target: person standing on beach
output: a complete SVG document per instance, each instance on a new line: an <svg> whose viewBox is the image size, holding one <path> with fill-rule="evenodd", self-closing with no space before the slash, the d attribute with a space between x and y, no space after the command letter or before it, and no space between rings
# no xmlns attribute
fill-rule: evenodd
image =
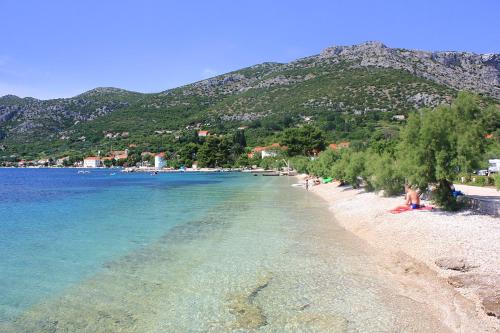
<svg viewBox="0 0 500 333"><path fill-rule="evenodd" d="M307 192L309 189L309 180L307 177L305 180L305 186Z"/></svg>

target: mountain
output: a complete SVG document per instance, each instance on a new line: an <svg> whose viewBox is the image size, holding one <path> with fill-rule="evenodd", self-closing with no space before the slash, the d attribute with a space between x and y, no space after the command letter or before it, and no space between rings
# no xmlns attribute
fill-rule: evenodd
<svg viewBox="0 0 500 333"><path fill-rule="evenodd" d="M397 125L392 119L394 115L404 115L422 107L430 107L450 102L459 90L469 90L479 94L484 103L497 103L500 99L500 54L481 55L464 52L430 52L390 48L379 42L367 42L359 45L328 47L319 54L287 63L264 63L158 93L145 94L114 88L97 88L71 98L44 100L7 95L0 98L0 149L4 150L3 158L10 156L61 154L69 150L90 150L109 146L111 138L113 147L122 147L134 143L158 149L174 141L163 134L166 130L178 138L188 129L202 127L213 132L224 133L241 126L247 126L248 144L257 144L265 141L281 129L305 122L313 122L327 132L331 140L342 138L363 139L377 132L386 133L397 130Z"/></svg>
<svg viewBox="0 0 500 333"><path fill-rule="evenodd" d="M333 62L342 61L353 61L364 67L371 66L385 68L402 69L420 77L461 90L470 90L486 94L500 100L500 54L477 54L465 52L431 52L389 48L380 42L368 42L363 44L351 46L340 46L330 47L321 52L319 58Z"/></svg>

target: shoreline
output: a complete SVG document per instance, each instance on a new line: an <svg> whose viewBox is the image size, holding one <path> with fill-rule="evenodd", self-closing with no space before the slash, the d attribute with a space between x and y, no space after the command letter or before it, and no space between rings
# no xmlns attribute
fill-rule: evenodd
<svg viewBox="0 0 500 333"><path fill-rule="evenodd" d="M327 205L299 189L289 189L293 179L269 178L246 178L246 183L235 182L231 196L227 192L231 188L220 188L224 199L210 206L206 212L171 229L150 244L106 262L101 270L57 295L31 307L3 330L0 322L0 331L21 333L62 331L81 332L144 332L148 331L179 332L282 332L310 331L319 332L450 332L432 310L403 295L379 273L375 252L361 240L330 221Z"/></svg>
<svg viewBox="0 0 500 333"><path fill-rule="evenodd" d="M430 299L417 290L412 291L411 285L419 285L425 290L442 294L431 302L443 313L447 313L446 320L451 320L450 327L458 320L451 318L458 315L460 327L464 324L471 325L475 322L483 323L492 332L500 331L500 245L498 241L500 234L500 225L497 218L483 215L476 215L469 211L457 213L447 213L439 210L427 211L412 211L399 214L392 214L387 211L403 203L403 197L390 198L380 197L373 193L367 193L362 190L330 183L312 187L308 190L317 197L327 202L330 213L338 225L365 241L380 252L382 270L404 284L402 291L410 297L426 302ZM462 299L462 305L457 307L457 296ZM436 286L441 285L442 289L432 290ZM304 176L295 177L301 182ZM459 328L455 327L457 331L463 331L463 327Z"/></svg>

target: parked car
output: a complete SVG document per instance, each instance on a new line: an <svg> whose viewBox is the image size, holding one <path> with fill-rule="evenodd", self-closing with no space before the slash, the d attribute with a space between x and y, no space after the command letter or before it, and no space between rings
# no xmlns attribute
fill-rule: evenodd
<svg viewBox="0 0 500 333"><path fill-rule="evenodd" d="M478 176L487 176L489 172L488 170L478 170L477 173Z"/></svg>

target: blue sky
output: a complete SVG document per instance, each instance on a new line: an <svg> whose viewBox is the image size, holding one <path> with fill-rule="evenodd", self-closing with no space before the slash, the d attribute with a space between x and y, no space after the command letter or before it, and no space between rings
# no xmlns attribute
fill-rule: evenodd
<svg viewBox="0 0 500 333"><path fill-rule="evenodd" d="M0 95L11 94L41 98L69 97L99 86L111 86L143 92L156 92L240 68L267 61L287 62L294 59L318 53L327 46L354 44L369 40L380 40L389 46L429 50L457 50L484 53L500 52L500 0L412 1L313 1L212 0L208 1L112 0L65 0L0 0Z"/></svg>

